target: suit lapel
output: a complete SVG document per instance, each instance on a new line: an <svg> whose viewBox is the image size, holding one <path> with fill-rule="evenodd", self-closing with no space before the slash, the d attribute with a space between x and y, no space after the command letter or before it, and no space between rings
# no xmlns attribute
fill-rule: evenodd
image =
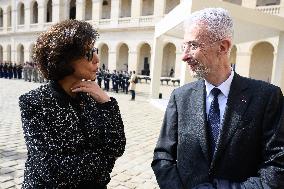
<svg viewBox="0 0 284 189"><path fill-rule="evenodd" d="M194 123L194 127L195 127L198 139L199 139L200 145L204 154L204 155L208 162L210 162L209 148L208 147L209 141L207 133L206 125L207 120L205 110L206 109L205 102L205 93L206 95L204 80L200 80L196 85L193 90L191 99L195 99L191 101L191 102L189 110L191 110L192 117L193 120L190 121L190 123Z"/></svg>
<svg viewBox="0 0 284 189"><path fill-rule="evenodd" d="M233 136L237 129L239 125L239 123L249 103L251 95L249 92L247 84L244 79L237 74L235 73L231 86L227 102L223 123L221 129L219 139L217 143L217 150L216 150L211 163L211 169L213 168L215 164L219 157L221 157L221 156L225 149L227 145Z"/></svg>

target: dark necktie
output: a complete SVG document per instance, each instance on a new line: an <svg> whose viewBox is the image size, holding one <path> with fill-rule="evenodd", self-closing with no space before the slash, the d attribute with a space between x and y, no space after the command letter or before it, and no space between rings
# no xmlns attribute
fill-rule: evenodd
<svg viewBox="0 0 284 189"><path fill-rule="evenodd" d="M211 92L214 97L211 103L209 111L208 120L209 129L211 137L212 150L212 154L214 154L215 149L219 134L220 124L220 112L218 100L218 96L220 93L221 92L220 89L216 88L213 88L211 91Z"/></svg>

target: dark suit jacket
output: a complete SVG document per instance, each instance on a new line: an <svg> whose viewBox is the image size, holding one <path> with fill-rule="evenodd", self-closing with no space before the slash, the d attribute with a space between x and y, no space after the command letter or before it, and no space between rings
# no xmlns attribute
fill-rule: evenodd
<svg viewBox="0 0 284 189"><path fill-rule="evenodd" d="M110 173L115 163L115 159L123 154L126 142L122 121L118 105L113 97L110 102L100 104L84 93L80 94L74 99L67 95L57 82L51 82L48 84L44 85L21 96L19 104L20 105L24 134L28 152L28 157L25 166L23 189L32 188L88 188L85 186L93 186L94 189L100 186L105 186L110 180Z"/></svg>
<svg viewBox="0 0 284 189"><path fill-rule="evenodd" d="M284 112L283 97L281 91L278 87L263 82L245 78L235 74L231 86L229 94L219 141L216 147L217 149L212 159L210 144L208 137L205 102L205 97L206 93L204 80L200 80L186 85L175 90L172 94L168 104L160 134L154 153L154 158L152 164L158 183L161 189L180 189L184 188L188 189L196 186L202 183L210 182L214 179L222 179L240 183L241 188L264 188L268 185L272 188L284 189Z"/></svg>

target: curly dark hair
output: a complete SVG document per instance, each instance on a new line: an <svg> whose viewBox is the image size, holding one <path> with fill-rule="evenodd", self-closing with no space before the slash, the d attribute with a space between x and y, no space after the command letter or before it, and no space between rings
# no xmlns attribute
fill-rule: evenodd
<svg viewBox="0 0 284 189"><path fill-rule="evenodd" d="M83 21L73 20L66 20L52 26L48 31L41 33L37 39L33 53L33 60L38 66L44 77L49 80L60 80L74 72L74 70L70 64L70 62L76 60L85 56L85 52L91 49L94 45L99 36L98 32L88 23Z"/></svg>

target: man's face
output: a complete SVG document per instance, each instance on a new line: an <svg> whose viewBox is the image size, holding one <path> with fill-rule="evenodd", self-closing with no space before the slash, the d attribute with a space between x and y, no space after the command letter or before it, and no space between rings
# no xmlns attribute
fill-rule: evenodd
<svg viewBox="0 0 284 189"><path fill-rule="evenodd" d="M191 75L196 78L205 78L213 72L215 71L218 65L218 40L217 43L214 39L210 39L210 37L206 31L205 29L204 29L200 26L194 25L189 29L185 32L184 36L183 51L182 60L188 64L190 68L191 72Z"/></svg>

